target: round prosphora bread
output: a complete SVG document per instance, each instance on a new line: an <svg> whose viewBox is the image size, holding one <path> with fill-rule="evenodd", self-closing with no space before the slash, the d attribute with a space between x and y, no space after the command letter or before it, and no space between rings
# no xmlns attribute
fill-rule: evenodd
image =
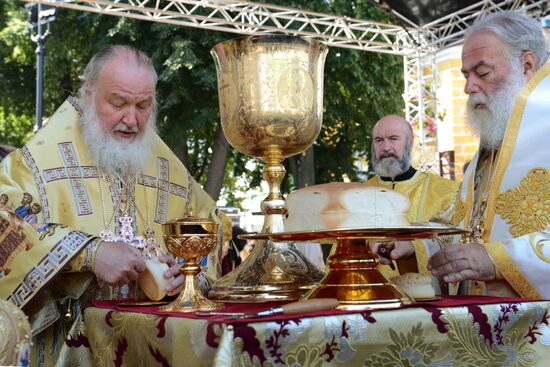
<svg viewBox="0 0 550 367"><path fill-rule="evenodd" d="M138 281L144 294L150 299L154 301L160 300L166 296L166 288L172 281L174 278L165 279L164 272L169 268L167 264L159 261L158 257L145 260L145 270L139 274Z"/></svg>
<svg viewBox="0 0 550 367"><path fill-rule="evenodd" d="M396 285L400 289L404 292L410 297L416 299L429 299L435 297L435 290L432 283L432 276L418 273L406 273L401 275L391 278L392 283Z"/></svg>
<svg viewBox="0 0 550 367"><path fill-rule="evenodd" d="M364 228L373 227L377 228L409 225L406 219L406 212L410 205L409 199L401 193L393 190L357 183L335 182L312 186L297 190L288 195L286 202L287 215L284 221L284 229L289 232L302 231Z"/></svg>

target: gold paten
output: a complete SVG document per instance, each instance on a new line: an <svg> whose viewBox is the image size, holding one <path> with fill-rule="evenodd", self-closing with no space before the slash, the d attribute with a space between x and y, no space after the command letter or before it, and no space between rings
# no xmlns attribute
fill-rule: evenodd
<svg viewBox="0 0 550 367"><path fill-rule="evenodd" d="M303 296L303 299L326 298L336 298L339 302L337 309L354 310L386 309L399 307L410 304L414 301L383 276L378 270L378 257L371 252L368 241L406 240L431 238L440 235L449 235L467 233L464 229L439 225L430 225L419 223L407 226L397 227L349 229L338 229L322 231L263 233L248 235L242 235L241 238L259 239L264 238L279 241L312 241L331 240L336 243L336 251L328 259L329 271L319 283Z"/></svg>
<svg viewBox="0 0 550 367"><path fill-rule="evenodd" d="M231 145L240 152L264 160L263 176L269 187L269 194L260 206L265 216L262 232L283 232L284 198L280 191L280 185L285 175L285 169L282 163L283 159L304 151L313 144L321 129L323 106L323 67L328 48L316 40L280 35L252 36L232 40L216 45L211 52L216 61L221 122L225 136ZM228 301L245 301L257 302L275 300L298 300L305 291L312 288L325 274L309 262L297 249L293 243L276 242L266 239L258 241L252 253L239 267L216 282L208 297Z"/></svg>
<svg viewBox="0 0 550 367"><path fill-rule="evenodd" d="M209 254L216 246L218 239L218 223L205 219L193 217L186 217L171 220L163 224L164 239L166 247L172 254L185 260L179 271L185 276L184 287L176 300L167 305L160 307L159 310L166 312L190 312L215 310L224 306L211 301L204 297L198 283L198 275L201 270L199 262L200 258Z"/></svg>

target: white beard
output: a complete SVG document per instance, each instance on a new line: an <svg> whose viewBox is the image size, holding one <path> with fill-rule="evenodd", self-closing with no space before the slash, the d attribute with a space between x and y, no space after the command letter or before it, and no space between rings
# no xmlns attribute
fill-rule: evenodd
<svg viewBox="0 0 550 367"><path fill-rule="evenodd" d="M82 130L82 137L98 167L106 174L119 174L135 176L142 172L147 165L151 156L152 147L156 131L156 116L154 110L151 114L143 132L130 141L118 139L112 133L117 130L127 130L125 126L121 123L117 124L113 130L108 132L103 131L100 124L100 119L95 108L92 104L87 103L86 99L81 97L78 101L83 113L81 118Z"/></svg>
<svg viewBox="0 0 550 367"><path fill-rule="evenodd" d="M373 160L373 168L376 175L383 177L389 177L394 178L399 175L406 172L410 168L411 164L411 160L410 153L406 151L401 159L390 159L378 158L378 157Z"/></svg>
<svg viewBox="0 0 550 367"><path fill-rule="evenodd" d="M526 82L525 78L518 69L511 72L510 76L503 81L501 87L496 90L492 95L488 95L480 93L470 95L468 99L467 110L467 122L470 127L480 138L480 146L486 148L492 149L499 148L504 138L509 118L515 104L515 101L520 91ZM480 110L475 109L476 104L484 103L487 108Z"/></svg>

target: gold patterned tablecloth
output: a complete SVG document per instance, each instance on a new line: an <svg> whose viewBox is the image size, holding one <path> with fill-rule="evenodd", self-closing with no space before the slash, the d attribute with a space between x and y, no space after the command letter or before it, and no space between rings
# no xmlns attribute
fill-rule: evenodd
<svg viewBox="0 0 550 367"><path fill-rule="evenodd" d="M314 317L304 315L279 317L268 320L228 321L147 314L95 307L88 308L80 328L72 332L72 340L82 340L77 349L66 348L66 363L93 364L99 366L331 366L488 366L548 366L550 359L549 301L525 302L504 302L489 304L472 303L463 306L445 307L429 304L393 310L354 313L330 312ZM89 348L82 348L88 342Z"/></svg>

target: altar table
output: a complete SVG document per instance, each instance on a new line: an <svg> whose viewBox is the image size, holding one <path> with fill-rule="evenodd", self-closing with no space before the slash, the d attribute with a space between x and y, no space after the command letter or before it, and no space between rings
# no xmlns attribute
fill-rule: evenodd
<svg viewBox="0 0 550 367"><path fill-rule="evenodd" d="M87 308L79 335L72 335L73 341L80 339L80 346L87 344L92 353L68 353L67 362L77 357L82 364L93 364L97 366L346 366L476 366L550 366L550 301L532 301L491 297L446 297L438 301L420 303L399 309L356 312L334 310L311 314L293 315L256 319L225 320L214 316L203 318L190 314L163 314L158 312L158 307L122 307L111 301L96 302L94 307ZM275 305L274 304L228 304L228 310L260 311Z"/></svg>

